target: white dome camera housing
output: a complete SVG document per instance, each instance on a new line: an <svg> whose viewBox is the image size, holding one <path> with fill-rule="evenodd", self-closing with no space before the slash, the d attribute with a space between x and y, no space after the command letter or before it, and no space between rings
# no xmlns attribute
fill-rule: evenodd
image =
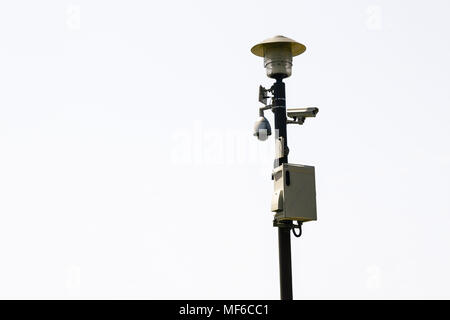
<svg viewBox="0 0 450 320"><path fill-rule="evenodd" d="M254 125L254 133L253 135L257 137L259 141L265 141L271 134L271 127L269 122L264 116L260 116L257 120Z"/></svg>

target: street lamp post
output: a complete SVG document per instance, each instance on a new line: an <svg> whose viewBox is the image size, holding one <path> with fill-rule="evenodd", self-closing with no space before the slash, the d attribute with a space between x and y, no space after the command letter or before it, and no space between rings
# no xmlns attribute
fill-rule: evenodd
<svg viewBox="0 0 450 320"><path fill-rule="evenodd" d="M289 77L292 72L292 57L302 54L306 50L305 46L291 39L281 36L275 36L252 47L251 52L259 57L263 57L267 76L276 80L271 89L266 89L260 86L259 99L264 105L260 110L260 117L255 124L254 135L260 140L266 140L267 136L271 135L270 123L264 116L264 111L271 109L274 115L276 154L274 165L274 171L272 175L275 185L275 190L272 200L272 210L275 214L273 225L278 228L279 252L280 291L281 300L293 300L292 283L291 250L290 233L292 229L298 238L301 234L302 222L316 220L315 189L314 167L288 164L287 124L303 124L306 117L314 117L318 113L318 108L301 108L291 109L286 112L286 105L285 86L283 79ZM270 98L272 103L267 103ZM295 233L296 228L300 231Z"/></svg>

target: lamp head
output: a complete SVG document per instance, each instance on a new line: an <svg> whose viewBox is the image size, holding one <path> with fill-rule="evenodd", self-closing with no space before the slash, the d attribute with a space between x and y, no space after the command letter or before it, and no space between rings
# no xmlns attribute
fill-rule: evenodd
<svg viewBox="0 0 450 320"><path fill-rule="evenodd" d="M259 141L265 141L271 134L271 127L269 122L264 116L260 116L257 120L254 125L254 133L253 135L257 137Z"/></svg>
<svg viewBox="0 0 450 320"><path fill-rule="evenodd" d="M265 40L251 48L251 52L256 55L264 58L264 65L266 69L267 76L271 78L285 78L290 76L292 72L292 58L303 53L307 49L304 45L284 36L279 35Z"/></svg>

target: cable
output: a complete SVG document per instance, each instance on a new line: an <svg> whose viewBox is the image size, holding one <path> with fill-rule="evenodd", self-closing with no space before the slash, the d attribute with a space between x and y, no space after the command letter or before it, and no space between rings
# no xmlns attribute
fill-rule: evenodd
<svg viewBox="0 0 450 320"><path fill-rule="evenodd" d="M302 222L298 221L297 220L297 225L295 224L293 224L292 231L295 237L299 238L302 234ZM296 233L295 229L299 229L299 233Z"/></svg>

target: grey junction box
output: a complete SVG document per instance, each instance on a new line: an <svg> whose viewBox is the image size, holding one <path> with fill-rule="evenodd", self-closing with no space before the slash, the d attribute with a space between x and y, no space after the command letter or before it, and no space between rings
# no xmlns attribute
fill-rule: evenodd
<svg viewBox="0 0 450 320"><path fill-rule="evenodd" d="M313 166L309 166L285 163L274 169L273 173L274 181L274 192L271 205L271 211L275 213L275 220L294 220L304 222L317 220L316 203L315 176L315 171Z"/></svg>

